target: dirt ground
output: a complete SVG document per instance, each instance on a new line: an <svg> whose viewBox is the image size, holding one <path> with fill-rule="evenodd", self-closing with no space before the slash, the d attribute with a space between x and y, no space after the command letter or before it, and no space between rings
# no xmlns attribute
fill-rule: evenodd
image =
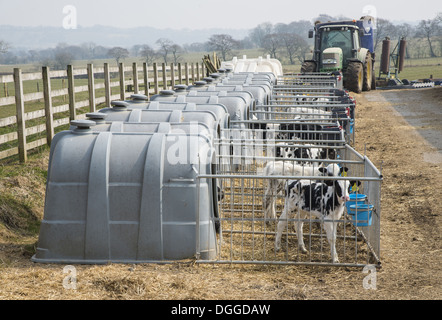
<svg viewBox="0 0 442 320"><path fill-rule="evenodd" d="M30 261L32 253L17 239L4 232L0 236L0 300L49 299L73 300L142 299L177 300L310 300L353 299L360 300L401 299L438 300L442 298L441 242L442 184L442 150L440 144L442 129L442 88L432 89L375 91L353 95L357 98L356 150L367 155L378 168L382 168L384 179L382 187L381 254L382 268L375 273L376 289L364 289L364 280L369 274L360 269L349 268L295 266L235 265L207 265L195 264L191 261L164 265L150 264L134 265L76 266L76 290L63 285L64 278L72 274L61 265L36 264ZM42 162L43 168L47 163L47 156Z"/></svg>

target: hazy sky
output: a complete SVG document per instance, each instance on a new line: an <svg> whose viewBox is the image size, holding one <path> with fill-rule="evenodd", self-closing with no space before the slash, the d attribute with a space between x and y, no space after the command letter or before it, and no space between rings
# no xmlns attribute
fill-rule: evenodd
<svg viewBox="0 0 442 320"><path fill-rule="evenodd" d="M77 24L84 27L96 25L105 25L130 28L140 26L150 26L162 29L166 28L179 29L234 28L253 28L263 22L280 23L287 23L299 20L310 20L322 13L328 14L332 16L344 15L352 18L358 18L364 14L364 8L375 8L377 17L384 18L394 21L415 21L434 18L437 12L442 12L442 0L436 0L367 0L354 0L350 1L328 0L303 1L287 0L168 0L17 0L0 0L0 25L31 26L63 26L63 22L70 13L63 13L63 8L68 5L75 7L76 11Z"/></svg>

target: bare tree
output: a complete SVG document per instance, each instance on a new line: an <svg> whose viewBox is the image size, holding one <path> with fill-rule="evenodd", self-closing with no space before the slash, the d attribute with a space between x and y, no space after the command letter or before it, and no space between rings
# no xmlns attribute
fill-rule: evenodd
<svg viewBox="0 0 442 320"><path fill-rule="evenodd" d="M171 53L173 57L174 62L176 65L181 58L181 54L185 52L184 51L182 47L176 44L173 44L171 47Z"/></svg>
<svg viewBox="0 0 442 320"><path fill-rule="evenodd" d="M404 38L407 40L406 53L406 59L410 59L411 58L410 51L410 47L414 47L414 40L412 36L415 32L415 28L411 25L407 23L403 23L403 24L397 26L398 34L399 38Z"/></svg>
<svg viewBox="0 0 442 320"><path fill-rule="evenodd" d="M290 64L295 64L295 60L297 59L302 62L304 61L305 52L310 48L307 43L302 37L297 34L291 33L284 33L279 35L281 44L284 47L289 59Z"/></svg>
<svg viewBox="0 0 442 320"><path fill-rule="evenodd" d="M155 50L148 45L143 45L140 50L139 52L140 56L142 56L148 65L153 63L156 56Z"/></svg>
<svg viewBox="0 0 442 320"><path fill-rule="evenodd" d="M206 51L207 49L206 43L194 42L195 43L188 44L184 44L183 47L186 51L193 52L199 52Z"/></svg>
<svg viewBox="0 0 442 320"><path fill-rule="evenodd" d="M117 64L119 64L121 59L127 58L129 56L129 52L127 49L120 47L113 47L108 51L108 55L116 60Z"/></svg>
<svg viewBox="0 0 442 320"><path fill-rule="evenodd" d="M385 19L379 18L378 18L375 32L374 37L374 50L376 51L377 48L380 42L386 37L390 37L394 36L395 28L393 24L389 21Z"/></svg>
<svg viewBox="0 0 442 320"><path fill-rule="evenodd" d="M216 51L220 53L224 61L227 57L232 51L232 50L236 48L238 44L238 42L232 38L232 36L225 34L215 34L210 37L208 43L209 48Z"/></svg>
<svg viewBox="0 0 442 320"><path fill-rule="evenodd" d="M275 32L272 24L270 22L266 22L261 24L256 27L250 32L249 36L252 42L256 44L259 48L263 48L264 46L265 37Z"/></svg>
<svg viewBox="0 0 442 320"><path fill-rule="evenodd" d="M10 45L6 42L2 40L0 40L0 54L7 53L9 51L10 47Z"/></svg>
<svg viewBox="0 0 442 320"><path fill-rule="evenodd" d="M168 56L172 49L172 47L174 44L172 41L166 38L161 38L156 41L157 46L158 44L160 48L158 51L159 55L160 55L163 57L164 63L168 64Z"/></svg>
<svg viewBox="0 0 442 320"><path fill-rule="evenodd" d="M58 70L62 70L66 69L67 66L71 64L73 60L73 56L69 51L65 50L61 50L56 53L55 54L53 65L54 68Z"/></svg>
<svg viewBox="0 0 442 320"><path fill-rule="evenodd" d="M93 59L95 55L95 50L97 47L97 45L93 42L86 42L80 45L83 51L86 58L87 59Z"/></svg>
<svg viewBox="0 0 442 320"><path fill-rule="evenodd" d="M275 33L271 34L269 34L265 36L263 43L263 50L264 48L267 53L269 53L272 58L277 59L278 59L278 53L282 46L283 46L283 42L280 35Z"/></svg>
<svg viewBox="0 0 442 320"><path fill-rule="evenodd" d="M433 37L441 34L441 24L442 26L441 18L442 14L440 13L439 13L436 18L433 19L423 20L419 23L418 28L416 35L416 36L425 38L427 40L429 48L430 53L430 57L436 57L436 55L433 48Z"/></svg>
<svg viewBox="0 0 442 320"><path fill-rule="evenodd" d="M295 21L288 24L289 32L297 34L304 38L307 42L308 38L308 31L313 28L313 26L311 22L306 20L301 20L299 21Z"/></svg>
<svg viewBox="0 0 442 320"><path fill-rule="evenodd" d="M281 44L284 47L289 59L290 64L294 64L295 54L297 49L297 45L296 40L294 35L289 33L280 33L279 36Z"/></svg>

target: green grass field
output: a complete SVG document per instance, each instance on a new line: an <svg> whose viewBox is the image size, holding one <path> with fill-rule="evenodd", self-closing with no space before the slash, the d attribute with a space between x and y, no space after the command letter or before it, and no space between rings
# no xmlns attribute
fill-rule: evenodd
<svg viewBox="0 0 442 320"><path fill-rule="evenodd" d="M442 58L413 59L405 60L405 68L399 75L400 79L416 80L420 79L434 78L442 78ZM3 66L0 66L0 73L12 73L15 67L21 68L23 73L32 72L41 72L41 66L31 65ZM43 88L43 84L42 80L32 80L28 81L24 81L24 94L30 93L42 92ZM109 60L81 61L75 61L73 64L75 68L85 68L88 63L92 63L99 68L106 62L113 66L117 66L116 61L107 59ZM183 56L181 60L191 63L202 62L203 56L209 53L191 53ZM28 102L25 103L25 112L29 112L44 109L44 101L43 100ZM4 84L0 83L0 98L14 95L14 83ZM0 106L0 119L16 115L15 105L9 105L7 106ZM246 50L241 52L236 52L233 54L239 58L246 54L248 58L255 58L264 55L258 50ZM67 81L60 79L51 79L52 90L57 90L67 88ZM68 95L53 98L53 107L60 106L68 103ZM293 65L283 65L284 73L296 72L300 71L301 63ZM0 135L18 131L16 125L12 125L0 128ZM30 120L26 122L26 127L30 127L38 125L44 124L44 118ZM139 58L128 58L122 62L128 66L135 62L141 64L143 61ZM80 92L76 94L76 101L88 100L88 92ZM75 86L87 86L87 79L75 79ZM54 119L64 118L69 116L69 111L54 114ZM0 146L0 151L16 146L17 143L11 142ZM42 133L28 137L28 142L41 138L46 133ZM100 89L96 91L96 98L104 96L104 89ZM85 107L77 111L77 114L87 113L89 108ZM113 94L117 94L119 90L118 86L111 89ZM379 61L375 65L377 77L379 74ZM56 128L56 132L66 129L66 125L61 127ZM101 83L105 80L95 78L95 84ZM117 81L117 79L112 79L112 81Z"/></svg>

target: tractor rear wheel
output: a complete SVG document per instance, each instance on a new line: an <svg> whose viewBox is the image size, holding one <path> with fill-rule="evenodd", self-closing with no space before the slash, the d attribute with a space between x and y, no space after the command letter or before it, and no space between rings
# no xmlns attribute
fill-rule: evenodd
<svg viewBox="0 0 442 320"><path fill-rule="evenodd" d="M307 62L303 62L301 68L301 73L309 73L316 72L316 63L313 61L305 61Z"/></svg>
<svg viewBox="0 0 442 320"><path fill-rule="evenodd" d="M356 93L360 93L362 92L363 84L363 80L364 72L362 63L358 62L350 62L348 65L347 70L345 76L345 87L350 91L352 91Z"/></svg>
<svg viewBox="0 0 442 320"><path fill-rule="evenodd" d="M363 87L363 91L370 91L372 86L372 81L373 69L371 53L369 51L366 56L364 67L364 76Z"/></svg>

